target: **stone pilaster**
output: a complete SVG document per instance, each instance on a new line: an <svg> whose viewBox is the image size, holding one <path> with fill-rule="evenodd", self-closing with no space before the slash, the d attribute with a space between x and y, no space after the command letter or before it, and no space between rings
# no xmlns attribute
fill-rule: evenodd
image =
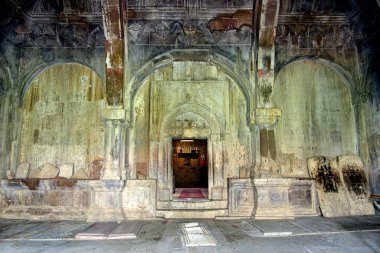
<svg viewBox="0 0 380 253"><path fill-rule="evenodd" d="M105 144L104 149L105 153L104 155L105 159L104 166L101 177L101 180L117 180L124 179L128 176L124 175L127 173L124 160L125 156L123 151L124 149L122 146L126 137L125 135L126 131L125 130L128 125L125 120L125 110L117 108L111 108L113 109L108 109L104 112L103 116L105 128L105 138L104 142Z"/></svg>
<svg viewBox="0 0 380 253"><path fill-rule="evenodd" d="M278 118L281 114L281 110L277 108L273 108L272 95L275 77L274 75L275 61L275 46L276 28L280 4L280 0L263 0L257 2L256 8L256 12L261 14L254 21L257 36L254 42L255 43L253 55L255 60L254 64L256 73L255 83L256 103L256 108L251 111L251 124L256 126L258 130L255 137L258 141L256 148L261 152L257 152L261 159L256 158L255 173L255 177L266 176L272 176L278 174L276 163L276 148L274 136L274 131Z"/></svg>
<svg viewBox="0 0 380 253"><path fill-rule="evenodd" d="M124 6L120 0L102 0L102 9L104 32L106 41L105 45L106 78L106 88L108 105L116 106L117 105L122 105L123 101L124 72L124 44L123 40L124 32L124 24L123 17L125 13Z"/></svg>

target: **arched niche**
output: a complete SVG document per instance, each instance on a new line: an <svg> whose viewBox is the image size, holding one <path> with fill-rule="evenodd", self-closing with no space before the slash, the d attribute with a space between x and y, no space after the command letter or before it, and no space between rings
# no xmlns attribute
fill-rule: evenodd
<svg viewBox="0 0 380 253"><path fill-rule="evenodd" d="M103 155L103 130L101 118L101 112L105 106L105 89L102 81L96 72L86 66L74 63L66 63L62 64L56 64L37 74L28 86L22 101L22 112L23 120L18 159L19 163L30 162L32 170L46 163L57 165L65 163L73 163L75 171L82 169L89 172L92 161L102 159Z"/></svg>
<svg viewBox="0 0 380 253"><path fill-rule="evenodd" d="M307 158L319 155L333 157L340 155L358 155L358 140L349 81L338 71L321 60L299 60L287 65L281 70L276 78L273 97L274 105L282 110L282 114L275 132L276 142L279 152L278 158L281 166L282 174L286 176L308 176L306 163Z"/></svg>
<svg viewBox="0 0 380 253"><path fill-rule="evenodd" d="M165 141L169 141L174 138L211 138L212 135L214 140L220 140L220 133L225 131L221 126L220 122L218 122L218 118L210 108L194 103L185 103L175 108L166 115L165 116L162 122L160 132L160 140Z"/></svg>
<svg viewBox="0 0 380 253"><path fill-rule="evenodd" d="M172 140L185 138L202 139L207 139L210 172L209 183L210 192L218 192L213 195L217 199L226 198L227 177L239 177L239 168L243 167L248 168L251 161L249 156L251 147L251 138L247 120L247 100L240 87L220 68L211 62L193 61L176 61L153 72L145 82L140 85L132 100L132 109L131 126L129 138L129 156L128 163L131 169L132 178L137 177L158 179L159 199L168 201L172 183L171 174ZM168 192L161 194L160 190Z"/></svg>

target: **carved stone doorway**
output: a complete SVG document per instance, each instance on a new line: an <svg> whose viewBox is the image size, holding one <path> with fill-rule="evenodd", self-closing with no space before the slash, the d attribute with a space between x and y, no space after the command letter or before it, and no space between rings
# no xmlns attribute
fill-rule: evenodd
<svg viewBox="0 0 380 253"><path fill-rule="evenodd" d="M207 139L173 139L172 144L173 151L172 156L173 180L174 198L207 198L208 188L208 170Z"/></svg>

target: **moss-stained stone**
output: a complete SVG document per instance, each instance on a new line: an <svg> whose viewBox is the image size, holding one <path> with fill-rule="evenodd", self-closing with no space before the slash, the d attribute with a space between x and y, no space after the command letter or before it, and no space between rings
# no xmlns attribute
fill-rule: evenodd
<svg viewBox="0 0 380 253"><path fill-rule="evenodd" d="M100 78L95 72L88 68L78 64L57 64L40 73L31 83L25 95L23 102L23 126L20 147L19 160L30 163L33 170L45 163L73 163L75 168L87 168L95 158L103 156L103 131L100 117L101 111L105 104L105 99L104 87Z"/></svg>
<svg viewBox="0 0 380 253"><path fill-rule="evenodd" d="M349 84L340 73L328 66L316 60L307 60L293 63L284 68L277 76L274 89L273 100L275 106L281 109L283 113L275 130L275 136L279 154L294 154L295 158L302 160L305 176L307 175L306 164L306 159L316 155L321 155L333 157L343 154L352 155L358 154L358 142L354 111L350 91Z"/></svg>

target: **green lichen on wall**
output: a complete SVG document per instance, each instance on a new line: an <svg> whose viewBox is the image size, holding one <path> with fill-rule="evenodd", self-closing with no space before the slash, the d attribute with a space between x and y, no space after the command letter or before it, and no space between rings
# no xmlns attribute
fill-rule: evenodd
<svg viewBox="0 0 380 253"><path fill-rule="evenodd" d="M330 67L317 61L308 60L292 63L280 72L276 80L274 92L274 102L277 107L282 109L283 114L276 130L276 141L279 145L280 155L284 158L290 154L301 160L303 164L303 168L307 168L305 162L308 157L317 156L325 156L334 157L340 155L358 155L358 148L357 133L354 114L349 87L347 81L336 71ZM308 175L306 170L302 172L302 168L291 168L290 169L289 164L282 169L291 171L301 169L300 174Z"/></svg>
<svg viewBox="0 0 380 253"><path fill-rule="evenodd" d="M98 157L103 156L103 131L101 117L101 111L105 105L103 84L98 75L87 67L77 64L57 64L39 74L31 83L23 101L23 123L21 140L19 148L19 163L26 162L30 163L32 168L40 167L44 162L58 165L62 163L74 163L75 171L81 168L88 169L92 161Z"/></svg>

